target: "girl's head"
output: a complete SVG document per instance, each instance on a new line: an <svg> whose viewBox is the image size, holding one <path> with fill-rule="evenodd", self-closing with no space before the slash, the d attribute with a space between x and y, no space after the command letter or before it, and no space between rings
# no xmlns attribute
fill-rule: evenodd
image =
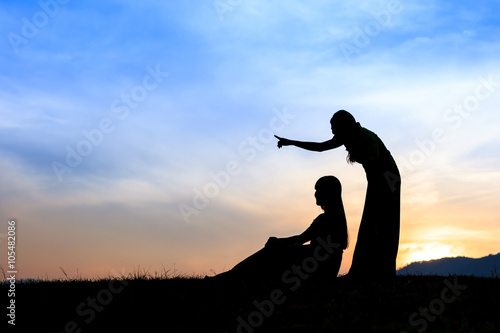
<svg viewBox="0 0 500 333"><path fill-rule="evenodd" d="M316 204L321 207L325 211L331 208L336 208L342 206L342 202L341 197L342 187L340 181L336 177L332 176L324 176L317 181L315 185L315 190Z"/></svg>
<svg viewBox="0 0 500 333"><path fill-rule="evenodd" d="M340 236L344 239L342 243L342 249L346 249L349 243L348 239L347 222L341 196L342 188L340 181L335 176L324 176L317 181L315 187L316 191L315 195L317 204L326 212L333 212L337 211L339 214L335 220L339 227Z"/></svg>
<svg viewBox="0 0 500 333"><path fill-rule="evenodd" d="M344 136L349 133L353 131L356 127L357 123L354 117L348 112L344 110L338 110L333 116L330 121L331 125L332 133L335 135Z"/></svg>

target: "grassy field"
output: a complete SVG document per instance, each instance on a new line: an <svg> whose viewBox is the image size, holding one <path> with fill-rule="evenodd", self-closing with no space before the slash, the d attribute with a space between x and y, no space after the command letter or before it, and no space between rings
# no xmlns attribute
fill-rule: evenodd
<svg viewBox="0 0 500 333"><path fill-rule="evenodd" d="M358 282L341 280L334 283L297 279L293 283L242 281L225 282L195 278L173 278L145 276L131 276L120 279L50 281L17 283L15 289L15 331L24 332L196 332L434 332L500 332L500 279L479 278L463 276L400 276L390 283L381 283L369 280ZM8 309L3 305L2 321L8 322ZM10 286L4 283L0 290L1 294L7 295Z"/></svg>

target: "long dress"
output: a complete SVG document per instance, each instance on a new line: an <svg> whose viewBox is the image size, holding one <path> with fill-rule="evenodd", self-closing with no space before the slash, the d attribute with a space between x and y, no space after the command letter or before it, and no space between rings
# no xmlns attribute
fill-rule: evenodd
<svg viewBox="0 0 500 333"><path fill-rule="evenodd" d="M311 241L310 245L291 244L287 245L267 246L242 261L229 271L219 275L224 276L230 276L243 279L247 278L256 279L271 279L275 280L283 277L284 274L295 265L301 266L307 261L307 265L315 265L312 261L316 260L317 267L311 274L317 277L336 278L340 268L343 252L347 245L347 229L344 210L334 210L336 211L321 214L316 218L303 234L305 238ZM327 252L332 250L325 250L325 243L332 244L338 244L338 247L334 249L332 253ZM321 246L321 252L317 249ZM318 260L320 255L322 260ZM328 257L325 261L322 259Z"/></svg>
<svg viewBox="0 0 500 333"><path fill-rule="evenodd" d="M391 154L379 137L374 133L358 125L361 131L354 142L343 142L352 160L361 163L366 173L368 183L364 208L359 230L351 267L348 276L360 278L369 277L378 277L382 278L394 276L396 271L396 259L398 250L400 230L400 213L401 179L398 168Z"/></svg>

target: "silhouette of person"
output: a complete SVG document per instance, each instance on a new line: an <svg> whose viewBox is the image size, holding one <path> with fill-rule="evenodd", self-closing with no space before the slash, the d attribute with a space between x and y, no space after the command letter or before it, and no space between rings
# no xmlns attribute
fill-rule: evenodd
<svg viewBox="0 0 500 333"><path fill-rule="evenodd" d="M216 277L250 279L260 278L265 279L273 279L282 277L292 266L296 265L300 268L306 258L316 262L317 269L310 273L319 278L336 278L341 264L343 252L348 246L347 224L341 194L342 189L340 181L335 176L326 176L319 179L315 185L315 192L316 204L322 208L324 212L318 216L306 230L299 235L286 238L270 237L264 248L242 261L229 271L218 275ZM310 244L303 245L310 241Z"/></svg>
<svg viewBox="0 0 500 333"><path fill-rule="evenodd" d="M291 140L275 136L278 140L278 147L293 145L307 150L320 152L337 148L344 145L348 153L347 159L349 163L360 163L366 172L367 184L366 198L351 267L347 276L352 278L375 277L384 278L394 276L396 271L396 259L398 250L400 227L400 212L401 178L398 168L391 154L379 137L374 133L360 125L350 113L344 110L340 110L334 114L331 120L331 128L334 138L324 142L304 142Z"/></svg>

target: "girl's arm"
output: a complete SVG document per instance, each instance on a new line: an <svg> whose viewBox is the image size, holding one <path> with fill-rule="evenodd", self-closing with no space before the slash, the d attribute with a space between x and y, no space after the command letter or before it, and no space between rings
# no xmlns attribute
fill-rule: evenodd
<svg viewBox="0 0 500 333"><path fill-rule="evenodd" d="M302 245L308 241L309 240L305 239L302 235L296 235L298 236L293 236L285 238L281 238L271 237L267 240L266 247L275 246L287 246L298 245Z"/></svg>
<svg viewBox="0 0 500 333"><path fill-rule="evenodd" d="M266 246L281 245L289 246L296 245L302 245L307 242L311 240L311 236L308 227L308 229L301 234L299 235L283 238L270 237L267 243L266 242Z"/></svg>
<svg viewBox="0 0 500 333"><path fill-rule="evenodd" d="M291 140L279 137L275 135L278 140L278 147L287 146L291 145L307 150L311 151L320 152L340 147L343 143L337 138L335 136L331 139L327 141L318 143L319 142L306 142Z"/></svg>
<svg viewBox="0 0 500 333"><path fill-rule="evenodd" d="M321 232L322 226L325 222L329 223L329 221L325 214L320 214L313 222L304 232L299 235L294 236L286 238L282 238L270 237L265 246L272 246L302 245L307 242L312 240L317 235Z"/></svg>

